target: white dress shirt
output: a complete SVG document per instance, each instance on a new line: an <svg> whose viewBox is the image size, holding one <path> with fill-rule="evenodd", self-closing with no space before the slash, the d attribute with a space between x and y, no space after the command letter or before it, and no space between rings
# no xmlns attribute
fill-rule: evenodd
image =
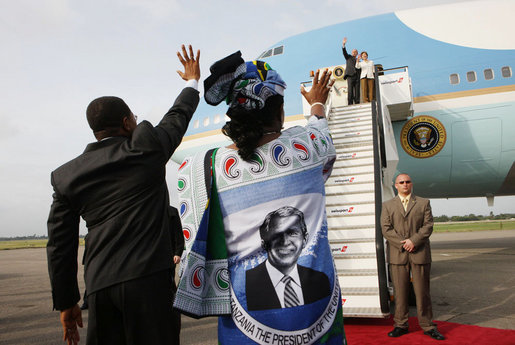
<svg viewBox="0 0 515 345"><path fill-rule="evenodd" d="M196 90L198 90L198 81L195 79L191 79L187 81L185 87L191 87L195 89Z"/></svg>
<svg viewBox="0 0 515 345"><path fill-rule="evenodd" d="M284 276L284 274L271 265L267 259L265 264L270 278L274 287L282 308L285 308L284 301L284 297L285 283L280 281ZM299 305L304 305L304 301L303 296L301 284L297 266L296 264L294 268L288 275L292 278L291 285L293 289L297 295L299 301Z"/></svg>

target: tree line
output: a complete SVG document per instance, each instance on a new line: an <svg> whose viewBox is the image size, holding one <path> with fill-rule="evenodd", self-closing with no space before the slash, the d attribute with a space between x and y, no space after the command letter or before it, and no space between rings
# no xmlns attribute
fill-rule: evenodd
<svg viewBox="0 0 515 345"><path fill-rule="evenodd" d="M49 236L45 235L39 235L33 234L35 235L18 236L12 237L0 237L0 241L4 241L21 240L47 240ZM84 235L79 235L79 238L83 238L86 236Z"/></svg>
<svg viewBox="0 0 515 345"><path fill-rule="evenodd" d="M490 212L490 215L487 216L471 214L462 216L450 216L444 215L438 216L434 216L434 222L467 221L472 221L495 220L503 220L515 218L515 213L502 213L498 215L494 215L493 212Z"/></svg>

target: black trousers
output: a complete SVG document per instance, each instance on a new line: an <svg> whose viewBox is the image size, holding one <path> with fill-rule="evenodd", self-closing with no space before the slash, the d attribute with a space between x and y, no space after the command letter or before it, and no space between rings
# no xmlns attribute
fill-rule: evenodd
<svg viewBox="0 0 515 345"><path fill-rule="evenodd" d="M111 286L88 295L89 311L88 318L87 345L141 345L180 344L180 314L172 308L172 304L176 289L173 279L173 270L165 270L150 275Z"/></svg>
<svg viewBox="0 0 515 345"><path fill-rule="evenodd" d="M347 76L347 80L348 88L347 90L348 94L348 105L357 104L361 103L360 102L360 80L359 76L356 75L352 76Z"/></svg>

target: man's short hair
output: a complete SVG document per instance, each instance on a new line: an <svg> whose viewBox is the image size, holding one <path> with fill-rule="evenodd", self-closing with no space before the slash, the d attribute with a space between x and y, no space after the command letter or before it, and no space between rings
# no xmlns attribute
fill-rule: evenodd
<svg viewBox="0 0 515 345"><path fill-rule="evenodd" d="M409 176L409 174L402 172L398 173L400 174L395 175L395 177L393 181L394 181L395 184L397 179L400 175L405 175Z"/></svg>
<svg viewBox="0 0 515 345"><path fill-rule="evenodd" d="M288 206L283 207L271 212L266 216L264 221L260 227L260 236L263 241L265 234L271 229L269 229L271 221L275 218L284 217L294 216L298 216L300 225L302 230L303 238L306 240L308 237L307 227L304 218L303 212L294 207ZM269 244L264 243L266 247Z"/></svg>
<svg viewBox="0 0 515 345"><path fill-rule="evenodd" d="M86 113L88 123L91 129L96 132L110 128L118 128L122 126L124 117L129 117L132 112L128 106L121 98L113 96L104 96L95 99L88 105Z"/></svg>

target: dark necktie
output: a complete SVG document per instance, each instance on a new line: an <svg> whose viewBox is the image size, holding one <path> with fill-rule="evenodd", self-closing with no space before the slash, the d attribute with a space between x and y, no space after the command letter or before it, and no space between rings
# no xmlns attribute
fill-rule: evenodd
<svg viewBox="0 0 515 345"><path fill-rule="evenodd" d="M285 308L294 307L299 305L299 300L297 295L292 287L292 279L290 276L286 275L280 281L285 283L284 298L284 304Z"/></svg>

